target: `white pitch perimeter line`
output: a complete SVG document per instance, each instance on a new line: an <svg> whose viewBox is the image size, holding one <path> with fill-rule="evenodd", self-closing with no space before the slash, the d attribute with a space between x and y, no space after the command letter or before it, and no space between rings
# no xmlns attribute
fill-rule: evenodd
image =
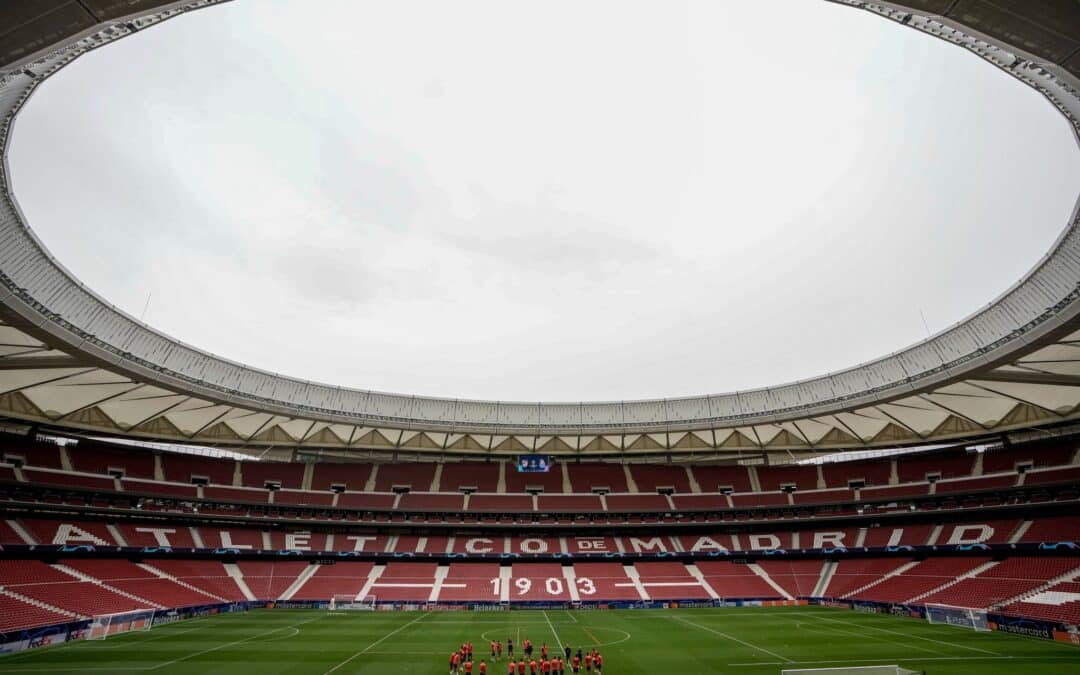
<svg viewBox="0 0 1080 675"><path fill-rule="evenodd" d="M751 648L755 650L769 655L779 659L786 663L794 663L794 661L782 655L757 646L732 636L715 630L706 626L701 625L679 617L673 617L679 621L714 634L724 638Z"/></svg>
<svg viewBox="0 0 1080 675"><path fill-rule="evenodd" d="M564 652L564 647L560 640L559 636L545 610L543 614L559 646L559 652L560 654Z"/></svg>
<svg viewBox="0 0 1080 675"><path fill-rule="evenodd" d="M858 633L857 632L833 627L828 627L820 630L837 632L864 639L868 638L874 640L878 640L889 644L901 646L943 656L944 652L912 644L908 644L893 639ZM801 622L796 622L796 626L802 630L806 630Z"/></svg>
<svg viewBox="0 0 1080 675"><path fill-rule="evenodd" d="M863 628L892 634L907 638L912 638L929 641L941 644L997 656L1002 656L1001 654L988 650L949 642L907 633L869 626L862 624L856 624L838 620L822 616L815 617L820 620L852 626L861 629Z"/></svg>
<svg viewBox="0 0 1080 675"><path fill-rule="evenodd" d="M564 611L568 616L571 620L575 624L579 623L578 620L570 610L564 610Z"/></svg>
<svg viewBox="0 0 1080 675"><path fill-rule="evenodd" d="M1076 657L1060 656L1026 655L1006 655L1002 656L959 656L927 657L914 657L906 656L888 657L877 660L894 661L925 662L956 661L1017 661L1032 660L1036 661L1051 660L1072 660ZM868 659L849 659L845 660L829 660L777 662L759 662L729 663L728 666L737 667L791 665L812 665L846 663L865 664Z"/></svg>
<svg viewBox="0 0 1080 675"><path fill-rule="evenodd" d="M241 644L269 635L285 630L294 629L298 626L323 618L321 615L289 626L282 627L261 633L250 637L235 641L183 656L173 660L156 665L144 670L151 671L156 670L198 656L236 645Z"/></svg>
<svg viewBox="0 0 1080 675"><path fill-rule="evenodd" d="M427 612L411 621L400 626L369 645L364 649L354 654L344 661L327 670L323 675L329 675L356 658L368 652L392 636L418 622L432 613Z"/></svg>

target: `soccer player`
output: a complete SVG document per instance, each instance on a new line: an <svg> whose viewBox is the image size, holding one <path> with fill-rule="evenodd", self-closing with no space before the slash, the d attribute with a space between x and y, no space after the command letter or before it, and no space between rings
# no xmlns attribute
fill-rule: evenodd
<svg viewBox="0 0 1080 675"><path fill-rule="evenodd" d="M546 659L542 657L542 672L546 675L550 675L552 668L552 661Z"/></svg>
<svg viewBox="0 0 1080 675"><path fill-rule="evenodd" d="M467 644L467 655L470 661L471 660L472 660L474 652L474 648L473 643L469 642Z"/></svg>
<svg viewBox="0 0 1080 675"><path fill-rule="evenodd" d="M556 671L557 675L564 675L564 671L565 665L564 659L560 656L556 658Z"/></svg>
<svg viewBox="0 0 1080 675"><path fill-rule="evenodd" d="M508 660L508 668L507 675L516 675L516 666L515 662L512 658Z"/></svg>
<svg viewBox="0 0 1080 675"><path fill-rule="evenodd" d="M543 659L547 659L548 657L548 647L545 642L543 643L542 644L541 651L541 655Z"/></svg>
<svg viewBox="0 0 1080 675"><path fill-rule="evenodd" d="M486 675L487 671L487 667L486 662L483 658L479 665L479 675Z"/></svg>
<svg viewBox="0 0 1080 675"><path fill-rule="evenodd" d="M591 673L592 669L593 661L593 657L592 653L585 654L584 664L585 662L585 669L587 673Z"/></svg>
<svg viewBox="0 0 1080 675"><path fill-rule="evenodd" d="M526 663L523 658L518 661L518 665L517 670L518 675L525 675L526 671Z"/></svg>
<svg viewBox="0 0 1080 675"><path fill-rule="evenodd" d="M601 655L598 650L595 652L594 661L595 669L598 674L600 673L602 667L603 659Z"/></svg>
<svg viewBox="0 0 1080 675"><path fill-rule="evenodd" d="M490 657L494 660L496 656L496 641L491 639L490 644Z"/></svg>
<svg viewBox="0 0 1080 675"><path fill-rule="evenodd" d="M472 675L473 667L473 663L471 659L465 661L464 667L465 671L465 675Z"/></svg>
<svg viewBox="0 0 1080 675"><path fill-rule="evenodd" d="M575 655L572 660L571 664L573 673L579 673L580 671L581 660L580 651L579 654Z"/></svg>
<svg viewBox="0 0 1080 675"><path fill-rule="evenodd" d="M497 656L498 657L496 658L501 660L503 649L503 645L501 641L496 641Z"/></svg>
<svg viewBox="0 0 1080 675"><path fill-rule="evenodd" d="M512 639L508 637L506 643L507 641L507 653L512 660L513 656L513 649L514 645Z"/></svg>
<svg viewBox="0 0 1080 675"><path fill-rule="evenodd" d="M458 652L454 652L450 654L449 665L449 671L450 675L457 675L457 670L460 656Z"/></svg>
<svg viewBox="0 0 1080 675"><path fill-rule="evenodd" d="M564 647L565 660L569 661L571 658L571 647L568 645Z"/></svg>
<svg viewBox="0 0 1080 675"><path fill-rule="evenodd" d="M529 664L530 668L530 675L537 675L537 667L538 665L535 659L531 659Z"/></svg>

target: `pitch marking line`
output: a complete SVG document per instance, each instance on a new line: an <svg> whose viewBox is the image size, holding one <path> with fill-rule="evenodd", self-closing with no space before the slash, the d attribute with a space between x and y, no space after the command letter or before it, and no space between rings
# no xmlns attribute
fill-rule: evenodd
<svg viewBox="0 0 1080 675"><path fill-rule="evenodd" d="M279 632L283 630L294 629L298 626L306 624L323 618L322 616L319 616L288 626L281 627L246 638L238 640L197 652L196 652L144 669L148 671L155 670L187 660L191 658L222 649L244 643Z"/></svg>
<svg viewBox="0 0 1080 675"><path fill-rule="evenodd" d="M582 627L582 629L594 642L598 647L601 643L600 640L586 627Z"/></svg>
<svg viewBox="0 0 1080 675"><path fill-rule="evenodd" d="M1014 661L1033 660L1037 661L1050 660L1073 660L1069 657L1063 656L1024 655L1012 656L1008 655L1001 656L954 656L932 657L914 657L902 656L881 658L877 660L894 661L922 662L953 661ZM846 660L820 660L810 661L729 663L728 666L737 667L770 666L783 665L814 665L848 663L865 664L869 659L850 659Z"/></svg>
<svg viewBox="0 0 1080 675"><path fill-rule="evenodd" d="M861 629L865 629L888 633L906 638L912 638L924 640L950 646L979 652L996 656L1002 656L999 653L989 650L935 639L918 635L869 626L864 624L855 624L822 616L817 618L820 620L846 625Z"/></svg>
<svg viewBox="0 0 1080 675"><path fill-rule="evenodd" d="M417 618L400 626L369 645L364 649L354 654L344 661L326 671L323 675L329 675L356 658L370 651L375 647L394 635L418 622L433 613L429 611Z"/></svg>
<svg viewBox="0 0 1080 675"><path fill-rule="evenodd" d="M779 659L786 663L794 663L794 661L779 654L744 641L740 639L715 630L706 626L701 625L679 617L673 617L677 620L688 625L698 628L751 648L755 650L769 655Z"/></svg>
<svg viewBox="0 0 1080 675"><path fill-rule="evenodd" d="M801 630L818 631L827 633L830 632L840 633L865 639L878 640L889 644L902 646L913 649L939 655L944 655L944 653L936 650L911 644L888 638L864 634L839 628L832 627L820 628L806 628L802 622L796 622L795 626Z"/></svg>
<svg viewBox="0 0 1080 675"><path fill-rule="evenodd" d="M550 628L559 646L559 653L564 653L564 647L559 636L546 612L547 611L543 611L543 615L547 621L548 625Z"/></svg>

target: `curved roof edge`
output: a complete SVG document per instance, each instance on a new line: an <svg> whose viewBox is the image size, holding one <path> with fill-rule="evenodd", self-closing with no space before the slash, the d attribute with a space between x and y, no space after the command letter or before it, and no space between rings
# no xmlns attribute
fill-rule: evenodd
<svg viewBox="0 0 1080 675"><path fill-rule="evenodd" d="M1040 404L1010 392L997 395L1051 413L1042 423L1074 417L1080 404L1080 370L1036 373L1018 362L1057 343L1072 345L1080 320L1080 203L1052 249L1018 282L989 305L929 339L876 360L825 376L762 389L670 399L613 402L535 403L460 400L392 394L314 383L254 369L201 351L166 336L115 308L82 284L51 256L26 223L10 186L7 148L17 114L37 85L82 54L187 11L212 6L223 0L167 4L142 14L98 24L30 62L0 74L0 140L4 158L0 182L0 314L6 327L40 344L19 362L0 352L0 373L74 370L63 378L87 376L87 368L112 374L113 379L266 418L250 435L236 433L237 439L251 442L272 428L296 422L323 429L336 425L352 426L347 446L358 429L385 428L444 436L440 449L449 448L447 435L480 434L529 435L535 440L522 448L541 448L535 439L549 436L570 437L586 434L653 435L708 430L738 432L763 447L761 428L786 429L793 442L814 447L831 433L810 433L800 426L823 424L820 420L916 398L925 402L930 395L975 379L1069 388L1074 396ZM947 19L918 14L898 4L829 1L866 10L967 49L1039 92L1060 111L1080 139L1080 83L1066 69ZM947 429L906 422L891 413L884 423L910 432L910 443L1002 428L1007 416L995 408L984 420L937 401L933 412L966 420L970 427ZM0 412L91 428L101 427L71 419L72 411L32 402L40 414L0 403ZM831 426L846 437L829 447L865 446L869 440L850 423ZM117 422L115 431L138 436L138 426ZM43 387L55 379L30 377L31 387ZM173 425L188 442L208 427L189 433ZM0 386L0 394L26 389ZM167 410L139 423L167 417ZM307 437L285 433L294 443ZM1013 426L1041 422L1030 418Z"/></svg>

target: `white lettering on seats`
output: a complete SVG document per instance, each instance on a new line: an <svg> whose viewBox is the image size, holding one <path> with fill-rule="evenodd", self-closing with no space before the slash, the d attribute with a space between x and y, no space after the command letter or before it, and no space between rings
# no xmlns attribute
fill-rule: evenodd
<svg viewBox="0 0 1080 675"><path fill-rule="evenodd" d="M285 533L285 550L302 550L307 551L311 550L310 545L311 532Z"/></svg>
<svg viewBox="0 0 1080 675"><path fill-rule="evenodd" d="M728 550L710 537L704 536L698 538L691 548L691 552L708 551L721 551L725 552Z"/></svg>
<svg viewBox="0 0 1080 675"><path fill-rule="evenodd" d="M487 538L473 538L467 540L465 544L465 551L468 553L480 554L493 552L492 540ZM482 544L486 544L486 546L482 546Z"/></svg>
<svg viewBox="0 0 1080 675"><path fill-rule="evenodd" d="M350 535L345 538L355 542L353 550L359 552L364 551L367 543L375 540L375 536L370 536Z"/></svg>
<svg viewBox="0 0 1080 675"><path fill-rule="evenodd" d="M749 534L750 550L761 550L776 549L780 548L780 539L776 535L768 534Z"/></svg>
<svg viewBox="0 0 1080 675"><path fill-rule="evenodd" d="M152 534L158 546L168 547L172 546L166 535L175 533L176 529L159 528L137 527L134 530L139 533L147 533Z"/></svg>
<svg viewBox="0 0 1080 675"><path fill-rule="evenodd" d="M575 540L577 550L582 552L589 551L609 551L606 541L603 537L577 537Z"/></svg>
<svg viewBox="0 0 1080 675"><path fill-rule="evenodd" d="M645 540L634 537L629 537L629 541L635 553L640 553L644 551L652 551L657 550L661 552L667 552L668 550L660 537L655 537Z"/></svg>
<svg viewBox="0 0 1080 675"><path fill-rule="evenodd" d="M946 543L950 545L971 544L984 542L994 536L995 529L987 525L958 525L954 529L949 539Z"/></svg>
<svg viewBox="0 0 1080 675"><path fill-rule="evenodd" d="M546 541L538 538L529 538L521 540L519 546L520 553L539 554L548 552L548 545Z"/></svg>
<svg viewBox="0 0 1080 675"><path fill-rule="evenodd" d="M110 545L108 542L72 524L62 523L58 527L52 543L58 545L66 545L72 543L89 543L106 546Z"/></svg>
<svg viewBox="0 0 1080 675"><path fill-rule="evenodd" d="M222 548L250 549L254 548L250 545L244 544L236 544L232 542L230 532L222 530L220 533L221 544Z"/></svg>
<svg viewBox="0 0 1080 675"><path fill-rule="evenodd" d="M826 543L831 547L844 547L843 540L846 534L841 531L833 531L831 532L815 532L813 538L813 544L812 548L818 549L823 548Z"/></svg>

